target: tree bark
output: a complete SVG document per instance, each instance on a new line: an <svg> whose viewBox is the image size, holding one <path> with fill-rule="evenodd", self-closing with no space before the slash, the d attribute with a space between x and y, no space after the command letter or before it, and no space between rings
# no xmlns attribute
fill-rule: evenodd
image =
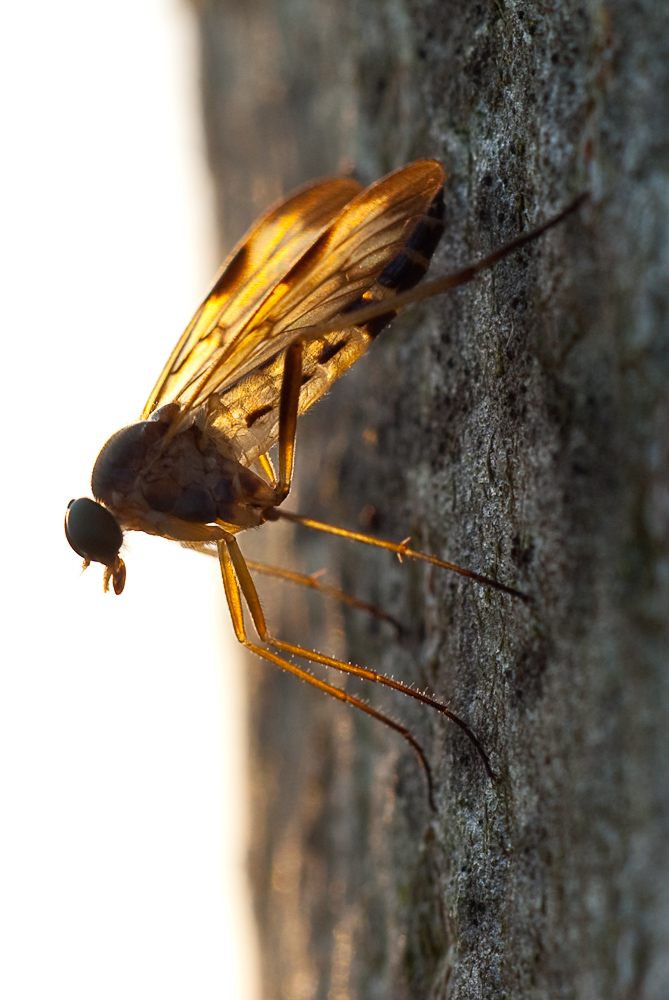
<svg viewBox="0 0 669 1000"><path fill-rule="evenodd" d="M223 245L228 248L265 204L302 181L353 166L363 183L421 155L439 158L447 168L446 231L432 275L466 264L554 214L586 189L592 198L583 211L461 292L408 310L300 424L297 457L298 487L288 506L331 523L374 532L483 572L533 595L531 605L442 572L303 531L287 532L296 547L282 562L311 573L327 566L326 578L402 619L405 633L285 587L267 607L274 631L433 691L471 725L490 755L499 780L490 782L466 737L436 713L367 686L369 701L407 723L428 752L437 784L437 814L430 814L418 762L396 734L260 663L252 666L253 870L267 1000L326 998L658 998L669 997L669 673L669 351L667 277L669 273L669 7L658 2L485 3L424 0L201 0L200 11L204 103ZM268 525L250 542L273 562L285 537Z"/></svg>

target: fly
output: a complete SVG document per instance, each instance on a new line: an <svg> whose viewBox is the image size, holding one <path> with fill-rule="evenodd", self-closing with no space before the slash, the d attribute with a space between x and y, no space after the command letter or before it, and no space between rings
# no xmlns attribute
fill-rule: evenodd
<svg viewBox="0 0 669 1000"><path fill-rule="evenodd" d="M363 701L295 666L287 656L295 656L390 687L440 711L461 728L475 747L490 778L494 777L487 755L470 726L437 700L380 674L277 639L268 630L252 575L236 538L244 530L281 518L437 565L526 601L528 597L514 588L408 547L327 525L281 509L291 489L297 421L367 349L378 334L404 305L458 287L563 219L582 199L541 227L523 235L472 266L414 288L425 274L443 232L445 170L436 160L418 160L363 190L354 179L337 178L311 183L268 210L239 243L221 269L213 287L175 347L145 405L139 421L115 433L100 451L91 476L94 499L71 500L65 516L66 537L87 567L92 561L104 565L104 589L122 593L127 572L120 554L124 532L136 530L158 535L218 556L227 600L237 640L257 655L390 726L414 748L425 771L432 804L432 776L425 753L410 731ZM243 603L250 614L262 646L247 636ZM299 575L252 564L253 568L303 582ZM278 445L278 473L268 453Z"/></svg>

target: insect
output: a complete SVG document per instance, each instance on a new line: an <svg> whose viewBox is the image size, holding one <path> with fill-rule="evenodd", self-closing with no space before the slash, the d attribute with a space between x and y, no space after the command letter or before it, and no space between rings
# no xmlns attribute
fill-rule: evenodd
<svg viewBox="0 0 669 1000"><path fill-rule="evenodd" d="M409 730L364 702L300 668L286 657L296 656L394 688L444 713L468 735L490 776L494 776L485 751L468 725L440 702L400 682L276 638L269 632L251 573L236 539L239 532L282 518L438 565L525 600L527 596L494 580L406 547L326 525L280 509L291 487L297 421L366 350L375 337L405 304L459 286L559 221L577 205L461 272L413 288L425 274L443 231L445 171L436 160L421 160L402 168L364 190L350 177L312 182L267 211L240 242L221 269L213 287L175 347L145 405L140 420L115 433L100 451L91 476L94 499L71 500L65 516L65 536L87 566L94 561L104 565L104 589L122 593L127 572L120 554L124 532L140 530L218 555L226 597L238 641L261 657L376 718L400 733L415 750L425 770L432 802L432 778L426 755ZM243 601L248 609L262 646L247 636ZM278 473L268 454L278 444Z"/></svg>

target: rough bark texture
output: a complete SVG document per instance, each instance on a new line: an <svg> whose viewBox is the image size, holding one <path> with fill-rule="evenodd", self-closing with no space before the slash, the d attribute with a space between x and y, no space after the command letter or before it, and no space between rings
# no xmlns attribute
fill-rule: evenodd
<svg viewBox="0 0 669 1000"><path fill-rule="evenodd" d="M284 588L267 608L276 630L435 691L472 725L491 756L500 781L492 785L464 736L434 713L372 689L366 696L409 724L426 748L436 776L438 813L428 812L423 777L410 751L396 735L264 665L253 665L254 842L251 853L267 1000L321 998L657 998L669 997L669 643L669 423L667 285L669 270L669 7L657 2L472 3L468 0L211 0L198 4L202 35L204 101L223 243L227 248L266 203L301 181L352 165L365 183L418 156L437 156L449 170L446 233L433 275L475 258L559 210L586 188L593 199L582 213L466 290L407 312L300 425L297 493L291 507L337 524L371 529L517 585L534 596L532 607L438 571L397 564L390 556L299 532L283 562L311 572L328 566L328 579L396 614L408 628L399 642L390 628ZM269 525L251 541L269 562L278 559L279 534Z"/></svg>

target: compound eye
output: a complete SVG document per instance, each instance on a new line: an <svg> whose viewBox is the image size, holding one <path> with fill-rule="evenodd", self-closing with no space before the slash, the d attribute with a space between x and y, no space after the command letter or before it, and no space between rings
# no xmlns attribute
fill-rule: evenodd
<svg viewBox="0 0 669 1000"><path fill-rule="evenodd" d="M113 564L118 555L123 539L123 534L113 515L102 505L88 498L80 498L69 502L65 517L65 531L68 542L77 554L86 560L98 562L106 566Z"/></svg>

